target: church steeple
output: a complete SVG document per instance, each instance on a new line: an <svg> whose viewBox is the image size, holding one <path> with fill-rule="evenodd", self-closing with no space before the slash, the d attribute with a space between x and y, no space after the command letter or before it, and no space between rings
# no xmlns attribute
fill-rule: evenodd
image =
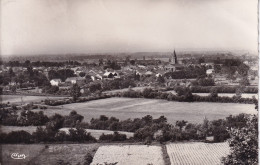
<svg viewBox="0 0 260 165"><path fill-rule="evenodd" d="M172 56L172 63L174 64L178 64L177 56L175 50L175 48Z"/></svg>
<svg viewBox="0 0 260 165"><path fill-rule="evenodd" d="M174 51L175 64L178 64L177 56L175 50Z"/></svg>

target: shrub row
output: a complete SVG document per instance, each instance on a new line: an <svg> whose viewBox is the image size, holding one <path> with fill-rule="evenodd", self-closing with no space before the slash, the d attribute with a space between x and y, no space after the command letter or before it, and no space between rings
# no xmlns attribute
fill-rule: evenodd
<svg viewBox="0 0 260 165"><path fill-rule="evenodd" d="M87 102L89 101L103 99L112 97L110 95L102 94L104 95L96 96L92 96L79 98L75 101L72 100L74 99L70 99L56 100L47 100L47 99L44 101L46 105L55 106L67 104L76 103L83 102Z"/></svg>
<svg viewBox="0 0 260 165"><path fill-rule="evenodd" d="M240 87L242 86L193 86L190 88L192 93L208 93L210 92L212 88L215 88L216 89L218 93L236 93L237 90L242 88ZM258 93L258 89L257 87L253 87L247 86L242 89L243 94L244 93ZM175 87L167 87L164 91L174 90L177 88Z"/></svg>
<svg viewBox="0 0 260 165"><path fill-rule="evenodd" d="M164 99L170 101L189 102L211 102L230 103L239 103L254 104L258 101L257 100L256 98L251 98L225 97L221 97L203 96L193 95L190 90L184 91L184 92L181 96L172 94L173 93L167 93L156 90L152 90L151 88L147 88L142 92L138 91L130 90L124 92L120 92L115 96L121 97L140 98L162 99Z"/></svg>
<svg viewBox="0 0 260 165"><path fill-rule="evenodd" d="M142 118L129 119L121 121L114 117L109 118L103 115L98 119L92 119L91 123L86 125L87 128L106 129L122 130L130 132L130 131L134 132L134 136L132 140L144 142L148 144L153 141L165 142L168 141L200 140L205 140L206 136L213 136L215 142L221 142L229 138L229 134L227 130L233 128L240 128L245 127L248 120L249 116L244 114L241 114L237 116L230 116L225 119L221 119L217 120L209 121L205 118L202 124L193 124L183 120L181 121L177 121L174 125L167 123L167 118L161 116L156 119L149 115L145 116ZM59 130L62 126L62 118L58 115L54 115L51 119L46 125L46 128L38 127L36 131L32 135L27 132L23 131L17 131L6 134L4 133L0 134L0 141L3 143L29 143L52 142L62 142L66 141L79 142L95 142L96 140L91 134L86 132L85 128L84 128L79 124L76 125L76 129L69 129L69 133L64 132ZM107 134L109 135L102 134L99 139L100 141L104 141L108 142L113 141L123 141L128 140L124 134L119 134L118 132L114 132L114 134ZM100 125L110 124L109 127L100 127ZM71 114L76 115L72 112Z"/></svg>
<svg viewBox="0 0 260 165"><path fill-rule="evenodd" d="M0 143L26 143L31 143L50 142L64 142L66 141L83 143L84 142L96 142L96 139L89 133L88 133L83 129L75 129L77 130L71 129L69 130L69 134L67 134L64 132L56 132L54 133L41 128L38 128L37 131L32 134L29 133L25 131L13 131L7 134L5 133L1 133L0 136Z"/></svg>

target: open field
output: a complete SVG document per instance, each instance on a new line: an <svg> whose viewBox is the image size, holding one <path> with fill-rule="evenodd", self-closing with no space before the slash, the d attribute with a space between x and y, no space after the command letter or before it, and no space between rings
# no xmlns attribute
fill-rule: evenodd
<svg viewBox="0 0 260 165"><path fill-rule="evenodd" d="M34 96L18 95L1 95L1 99L2 103L5 103L9 102L11 104L19 104L26 103L37 102L41 102L41 101L46 99L57 100L65 97L57 97L51 96L53 97L45 96Z"/></svg>
<svg viewBox="0 0 260 165"><path fill-rule="evenodd" d="M185 102L177 102L155 99L129 98L109 98L105 99L91 101L83 103L78 103L68 104L61 106L52 107L52 109L44 110L44 113L49 116L53 115L56 113L64 115L67 115L73 110L84 116L84 121L89 121L93 118L99 118L100 115L105 115L109 117L113 116L122 120L130 118L140 118L147 115L152 115L155 119L162 115L166 116L169 123L174 123L178 120L186 120L192 123L201 123L206 116L209 120L220 119L224 118L230 115L236 115L241 113L256 114L255 105L251 104L222 103L195 102L191 103ZM38 109L33 111L39 111Z"/></svg>
<svg viewBox="0 0 260 165"><path fill-rule="evenodd" d="M42 144L38 144L22 145L24 144L13 145L5 144L7 145L2 145L2 164L5 165L5 164L12 165L34 164L46 165L57 164L58 161L63 160L64 162L68 162L73 165L75 165L79 163L83 164L84 160L84 156L88 153L94 154L100 145L101 144L47 144L49 145ZM28 156L24 159L12 159L11 156L12 153L26 154L24 155ZM44 146L49 146L47 147Z"/></svg>
<svg viewBox="0 0 260 165"><path fill-rule="evenodd" d="M167 144L166 147L167 148L167 152L170 158L171 164L176 165L186 165L190 164L195 165L217 165L221 164L221 158L229 154L230 150L228 144L229 143L212 143L192 142L188 142L186 143L175 143Z"/></svg>
<svg viewBox="0 0 260 165"><path fill-rule="evenodd" d="M97 130L89 129L85 129L88 133L92 133L90 134L97 139L99 139L99 138L104 132L105 136L107 134L113 134L114 132L115 131L103 130ZM117 131L121 134L125 134L127 137L128 138L133 137L134 133L131 132ZM66 131L64 132L69 133L69 129L71 128L61 128L60 131Z"/></svg>
<svg viewBox="0 0 260 165"><path fill-rule="evenodd" d="M10 133L12 131L19 131L23 130L32 134L32 133L36 131L37 127L38 126L28 126L24 127L20 126L1 126L1 132L6 133ZM91 133L91 135L97 139L99 139L99 138L103 133L106 134L113 134L114 132L115 131L103 130L99 130L87 129L85 130L89 133ZM134 133L130 132L118 131L119 133L124 134L128 137L127 138L133 137ZM70 128L61 128L60 131L66 131L64 132L68 133Z"/></svg>
<svg viewBox="0 0 260 165"><path fill-rule="evenodd" d="M120 89L108 91L103 92L109 94L114 94L118 92L125 92L129 90L129 88L123 88L125 89ZM148 87L134 87L130 89L133 89L131 90L138 91L142 91L146 88Z"/></svg>
<svg viewBox="0 0 260 165"><path fill-rule="evenodd" d="M32 134L32 133L36 131L37 126L1 126L0 129L1 127L1 132L5 133L9 133L13 131L19 131L23 130L27 132Z"/></svg>
<svg viewBox="0 0 260 165"><path fill-rule="evenodd" d="M95 165L97 164L102 165L106 163L104 162L110 163L114 163L118 162L117 165L145 165L149 164L158 165L164 165L164 162L161 148L160 146L156 146L136 145L108 145L106 146L101 146L97 151L91 164L91 165Z"/></svg>

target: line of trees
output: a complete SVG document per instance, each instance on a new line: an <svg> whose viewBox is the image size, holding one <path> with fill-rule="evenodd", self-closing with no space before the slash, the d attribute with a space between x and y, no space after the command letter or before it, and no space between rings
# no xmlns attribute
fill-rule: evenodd
<svg viewBox="0 0 260 165"><path fill-rule="evenodd" d="M173 79L188 79L201 78L206 77L206 68L204 67L197 67L189 66L191 67L184 68L184 69L180 71L170 72L165 73L164 75L166 78L170 78L171 77Z"/></svg>
<svg viewBox="0 0 260 165"><path fill-rule="evenodd" d="M31 134L24 131L14 131L7 134L4 133L0 134L0 141L3 143L28 143L51 142L62 142L66 141L85 142L96 142L95 138L84 129L98 129L115 131L114 134L102 134L99 139L101 141L111 142L112 141L124 141L129 140L126 136L117 132L118 131L123 131L134 132L134 137L130 140L143 143L148 144L154 141L164 142L171 141L197 140L204 141L207 136L214 136L214 142L222 142L231 137L229 131L236 129L240 129L245 127L248 121L248 115L242 114L235 116L230 116L225 119L222 119L210 121L205 118L202 124L193 124L183 120L178 121L174 124L169 124L166 117L162 116L155 119L151 116L147 115L142 118L129 119L120 121L120 120L114 117L109 117L102 115L96 119L92 119L90 123L86 123L82 122L83 117L74 111L72 111L69 116L63 116L56 114L48 119L50 120L45 125L45 127L37 127L36 131ZM69 132L60 131L58 130L63 127L70 127Z"/></svg>
<svg viewBox="0 0 260 165"><path fill-rule="evenodd" d="M170 93L163 92L149 88L145 88L142 92L140 91L129 90L124 92L120 92L115 96L121 97L140 98L141 98L162 99L170 101L189 102L211 102L230 103L239 103L254 104L258 101L257 100L256 98L250 98L232 97L219 97L216 90L212 90L209 92L215 92L215 94L214 95L210 94L209 96L201 96L192 94L192 92L190 88L184 87L179 87L175 89L177 95Z"/></svg>
<svg viewBox="0 0 260 165"><path fill-rule="evenodd" d="M60 67L68 65L77 66L82 65L79 62L75 61L56 62L46 61L36 61L32 62L29 60L24 61L26 62L14 61L10 61L4 64L7 66L14 67L26 67L30 66L41 67Z"/></svg>
<svg viewBox="0 0 260 165"><path fill-rule="evenodd" d="M191 86L190 89L192 93L210 93L211 89L213 88L217 89L217 92L220 93L235 93L239 90L241 91L239 92L246 93L258 93L258 89L257 87L243 86L245 87L237 86ZM167 87L165 90L165 91L174 90L179 87Z"/></svg>
<svg viewBox="0 0 260 165"><path fill-rule="evenodd" d="M84 119L85 118L81 115L77 114L77 112L75 111L71 111L69 115L65 116L63 116L56 114L53 116L49 117L45 115L44 115L43 111L37 112L35 112L28 110L25 111L22 111L20 115L19 115L13 111L12 112L8 111L3 111L5 112L1 113L0 124L8 126L44 126L52 122L58 120L60 124L61 123L59 127L61 128L64 127L74 127Z"/></svg>

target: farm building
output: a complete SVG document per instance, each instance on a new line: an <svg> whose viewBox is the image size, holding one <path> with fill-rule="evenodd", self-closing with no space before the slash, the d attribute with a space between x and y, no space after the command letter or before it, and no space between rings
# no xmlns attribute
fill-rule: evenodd
<svg viewBox="0 0 260 165"><path fill-rule="evenodd" d="M214 69L207 69L206 72L207 75L211 75L214 74Z"/></svg>
<svg viewBox="0 0 260 165"><path fill-rule="evenodd" d="M66 79L65 82L65 83L76 84L81 85L85 83L85 78L81 77L70 77Z"/></svg>
<svg viewBox="0 0 260 165"><path fill-rule="evenodd" d="M120 78L120 77L118 73L114 71L115 72L113 72L108 71L104 73L103 78L109 79Z"/></svg>
<svg viewBox="0 0 260 165"><path fill-rule="evenodd" d="M59 86L61 83L61 79L52 79L50 82L52 86Z"/></svg>

